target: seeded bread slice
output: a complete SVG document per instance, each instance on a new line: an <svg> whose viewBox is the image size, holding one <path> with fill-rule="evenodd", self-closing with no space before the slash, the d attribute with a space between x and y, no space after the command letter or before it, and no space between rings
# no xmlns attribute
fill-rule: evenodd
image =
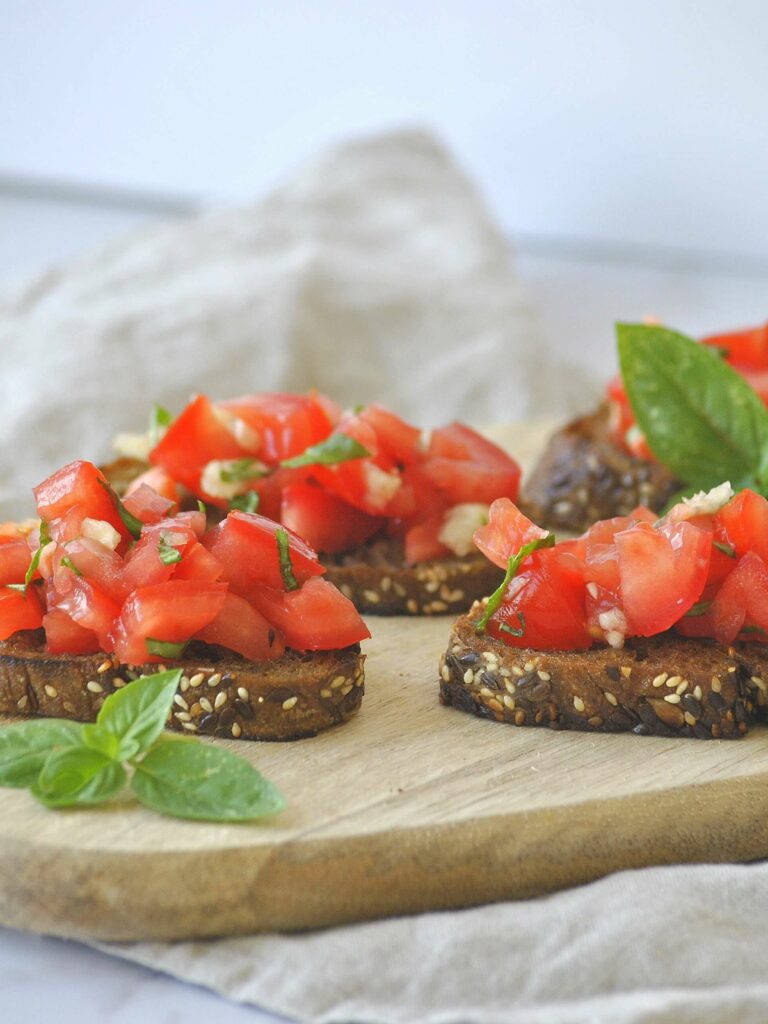
<svg viewBox="0 0 768 1024"><path fill-rule="evenodd" d="M627 514L641 503L658 512L681 486L666 469L657 463L636 458L619 448L612 439L609 427L610 413L607 405L602 405L597 411L569 423L551 437L547 447L524 484L519 505L533 521L550 529L582 532L598 520Z"/></svg>
<svg viewBox="0 0 768 1024"><path fill-rule="evenodd" d="M360 706L364 690L364 657L357 644L341 650L301 654L290 650L276 661L250 662L220 648L201 644L190 646L180 666L184 672L167 725L170 729L220 737L260 740L290 740L313 736L322 730L347 720ZM27 631L0 643L0 714L35 715L94 721L106 696L144 674L158 671L158 665L125 666L102 654L71 656L46 653L42 631Z"/></svg>
<svg viewBox="0 0 768 1024"><path fill-rule="evenodd" d="M464 612L475 601L492 593L502 581L503 573L476 550L462 558L457 557L432 560L411 566L405 564L403 542L388 538L379 538L341 555L325 556L321 559L327 569L326 578L335 584L364 613L385 615L432 615Z"/></svg>
<svg viewBox="0 0 768 1024"><path fill-rule="evenodd" d="M764 713L768 676L768 646L751 643L726 649L709 640L685 639L671 633L628 641L622 650L602 646L583 652L548 652L512 648L474 629L479 614L476 609L455 622L448 647L440 662L440 703L483 717L519 726L533 725L598 732L632 732L638 735L681 736L700 738L738 738L747 733L749 724Z"/></svg>

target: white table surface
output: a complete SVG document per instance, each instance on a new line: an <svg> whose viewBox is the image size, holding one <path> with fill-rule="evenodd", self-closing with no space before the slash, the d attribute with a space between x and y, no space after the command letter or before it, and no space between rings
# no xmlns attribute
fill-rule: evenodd
<svg viewBox="0 0 768 1024"><path fill-rule="evenodd" d="M763 276L747 269L671 265L662 252L656 264L646 256L634 262L625 255L619 262L572 250L557 253L552 246L520 246L517 265L555 356L605 377L614 365L613 321L654 313L683 330L695 333L764 321L767 315ZM59 1024L83 1024L84 1020L110 1024L259 1024L279 1021L279 1017L223 1000L214 994L71 942L0 929L0 1022L10 1024L54 1020ZM84 251L138 225L143 219L132 214L76 209L0 197L0 252L0 284Z"/></svg>

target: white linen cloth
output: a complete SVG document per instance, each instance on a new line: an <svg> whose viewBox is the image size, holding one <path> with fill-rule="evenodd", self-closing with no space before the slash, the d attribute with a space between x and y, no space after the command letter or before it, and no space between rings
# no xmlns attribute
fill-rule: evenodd
<svg viewBox="0 0 768 1024"><path fill-rule="evenodd" d="M420 132L405 132L348 144L326 155L259 204L147 229L77 264L49 271L0 299L3 415L0 419L0 518L31 512L30 486L73 457L105 458L114 432L143 428L151 401L178 409L194 390L221 397L254 390L324 388L346 404L377 398L424 424L454 417L489 422L570 411L578 399L569 375L548 372L547 351L526 308L505 241L488 216L474 190L436 140ZM100 948L297 1019L321 1022L515 1022L695 1022L765 1021L768 990L760 958L768 917L768 867L663 868L627 873L541 900L359 925L313 934L165 944L104 945Z"/></svg>
<svg viewBox="0 0 768 1024"><path fill-rule="evenodd" d="M114 432L144 430L150 404L156 401L178 412L194 391L221 398L262 390L324 389L346 405L378 399L424 426L456 418L485 422L517 420L538 409L550 415L573 382L539 372L547 353L526 308L506 240L491 221L475 191L438 141L415 130L349 143L318 159L263 201L244 208L208 213L180 222L148 227L89 258L45 273L0 298L0 351L3 361L0 430L0 518L23 513L31 487L59 465L74 458L104 459Z"/></svg>
<svg viewBox="0 0 768 1024"><path fill-rule="evenodd" d="M205 942L98 944L99 948L299 1021L319 1024L623 1024L763 1024L768 1018L768 983L761 954L768 929L768 864L683 866L623 872L579 888L540 899L377 922L293 936L267 935Z"/></svg>

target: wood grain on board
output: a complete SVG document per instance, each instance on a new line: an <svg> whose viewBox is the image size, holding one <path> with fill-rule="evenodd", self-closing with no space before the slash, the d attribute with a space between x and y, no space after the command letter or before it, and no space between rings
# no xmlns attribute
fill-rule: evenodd
<svg viewBox="0 0 768 1024"><path fill-rule="evenodd" d="M68 936L120 939L166 939L316 927L395 914L530 896L581 883L619 869L662 863L751 859L768 854L768 729L756 728L745 740L712 742L569 733L514 727L477 719L438 704L437 663L448 636L450 619L372 619L362 711L350 722L306 741L271 744L220 741L252 760L287 795L288 808L270 823L238 826L191 823L161 817L126 799L101 808L53 812L40 807L25 791L0 790L0 924ZM526 455L539 442L542 432L518 429L501 435L513 450Z"/></svg>

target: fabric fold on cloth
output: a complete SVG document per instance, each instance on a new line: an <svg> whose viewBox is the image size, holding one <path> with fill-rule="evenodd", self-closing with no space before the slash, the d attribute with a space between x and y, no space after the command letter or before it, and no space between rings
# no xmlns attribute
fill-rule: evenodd
<svg viewBox="0 0 768 1024"><path fill-rule="evenodd" d="M704 865L654 868L623 872L576 889L533 900L381 921L298 935L269 935L196 942L119 944L94 943L99 949L217 991L230 998L309 1024L582 1024L603 1020L618 1024L762 1024L766 1019L768 984L760 957L768 926L768 863L748 865Z"/></svg>

